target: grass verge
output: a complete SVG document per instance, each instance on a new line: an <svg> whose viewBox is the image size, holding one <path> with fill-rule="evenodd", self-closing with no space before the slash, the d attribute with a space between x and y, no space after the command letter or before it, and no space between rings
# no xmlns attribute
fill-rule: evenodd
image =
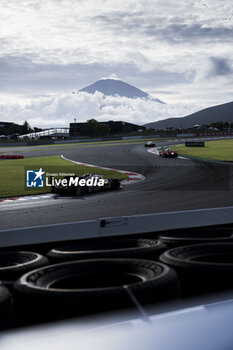
<svg viewBox="0 0 233 350"><path fill-rule="evenodd" d="M4 160L0 161L0 198L23 196L27 195L49 193L51 188L47 187L38 189L34 188L26 188L26 170L37 170L41 168L48 173L73 173L77 175L77 176L81 176L86 173L97 174L103 175L104 177L109 178L114 177L123 180L127 178L127 175L118 172L91 167L75 164L63 159L59 156L50 156L46 157L39 157L11 160Z"/></svg>
<svg viewBox="0 0 233 350"><path fill-rule="evenodd" d="M193 157L203 159L209 160L226 161L232 161L233 163L233 139L227 139L229 140L209 141L205 142L205 147L185 147L185 145L181 145L173 146L171 147L176 150L180 155Z"/></svg>

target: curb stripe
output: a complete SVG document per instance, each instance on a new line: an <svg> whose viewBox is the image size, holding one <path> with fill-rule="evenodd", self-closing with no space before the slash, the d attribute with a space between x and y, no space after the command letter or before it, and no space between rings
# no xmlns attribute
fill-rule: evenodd
<svg viewBox="0 0 233 350"><path fill-rule="evenodd" d="M85 166L90 167L94 167L99 169L115 171L121 173L128 175L128 179L121 181L122 184L128 184L132 183L139 182L143 181L145 178L142 174L129 172L129 171L122 170L111 168L99 166L94 165L87 163L83 163L76 161L74 161L64 157L65 156L61 155L61 158L68 161L72 162L76 164Z"/></svg>

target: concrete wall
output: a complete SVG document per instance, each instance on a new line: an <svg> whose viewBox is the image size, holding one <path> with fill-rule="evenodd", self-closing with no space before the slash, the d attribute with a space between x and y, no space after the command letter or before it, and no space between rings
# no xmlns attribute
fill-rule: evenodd
<svg viewBox="0 0 233 350"><path fill-rule="evenodd" d="M8 147L6 148L11 147L26 146L28 145L27 142L20 142L8 143L4 143L6 142L2 143L0 141L0 147Z"/></svg>

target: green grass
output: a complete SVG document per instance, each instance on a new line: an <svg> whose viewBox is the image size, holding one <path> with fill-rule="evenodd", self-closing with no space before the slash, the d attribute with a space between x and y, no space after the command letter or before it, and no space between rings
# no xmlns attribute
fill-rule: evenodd
<svg viewBox="0 0 233 350"><path fill-rule="evenodd" d="M19 196L36 194L49 193L51 189L46 187L39 189L34 189L26 188L26 169L31 170L37 170L41 168L45 171L51 173L73 173L77 175L77 176L81 176L86 173L99 174L105 176L106 178L115 177L121 180L126 179L127 175L120 173L114 171L79 165L75 164L63 159L59 156L50 156L46 157L40 157L11 160L4 160L0 161L0 198L13 197Z"/></svg>
<svg viewBox="0 0 233 350"><path fill-rule="evenodd" d="M225 161L233 161L233 139L227 140L211 141L205 142L205 147L185 147L185 145L181 145L173 146L172 148L176 150L177 150L180 155L193 157L210 160Z"/></svg>

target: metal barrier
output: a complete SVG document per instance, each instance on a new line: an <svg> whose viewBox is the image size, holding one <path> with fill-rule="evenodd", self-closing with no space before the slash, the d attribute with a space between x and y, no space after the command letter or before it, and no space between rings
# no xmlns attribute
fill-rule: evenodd
<svg viewBox="0 0 233 350"><path fill-rule="evenodd" d="M8 230L0 230L0 247L7 247L21 245L41 243L88 238L127 235L131 234L155 232L185 228L229 224L233 224L233 206L229 207L205 209L168 212L142 215L102 218L95 220L40 226L31 227Z"/></svg>

